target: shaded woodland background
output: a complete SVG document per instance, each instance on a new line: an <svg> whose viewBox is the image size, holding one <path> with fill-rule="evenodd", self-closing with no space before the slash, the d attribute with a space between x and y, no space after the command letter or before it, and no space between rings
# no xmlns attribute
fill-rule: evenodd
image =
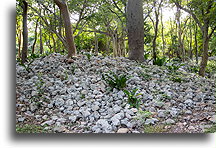
<svg viewBox="0 0 216 148"><path fill-rule="evenodd" d="M124 57L129 57L130 59L153 60L153 64L164 58L170 59L176 58L181 62L194 61L197 67L194 70L204 77L206 70L215 70L215 62L209 62L208 57L214 57L216 53L216 38L215 33L216 25L215 0L150 0L146 1L136 0L99 0L74 0L70 1L60 0L16 0L16 52L17 58L21 63L25 63L29 59L49 54L55 52L68 55L68 58L86 52L93 54L100 54L105 56ZM128 10L134 11L138 10L140 16L136 22L130 21ZM141 32L138 38L141 38L141 47L132 48L138 44L131 39L138 36L137 32ZM128 33L129 26L134 27L136 32ZM131 51L139 51L138 54L130 54ZM139 10L133 6L133 4L140 6ZM170 12L173 17L168 18L166 17Z"/></svg>

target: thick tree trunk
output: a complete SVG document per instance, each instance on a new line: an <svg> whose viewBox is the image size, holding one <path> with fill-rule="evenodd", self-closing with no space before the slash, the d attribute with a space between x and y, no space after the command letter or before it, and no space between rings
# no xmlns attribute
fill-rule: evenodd
<svg viewBox="0 0 216 148"><path fill-rule="evenodd" d="M128 0L127 9L127 22L128 34L129 52L129 59L139 61L141 62L144 61L144 24L143 15L142 0Z"/></svg>
<svg viewBox="0 0 216 148"><path fill-rule="evenodd" d="M208 47L209 43L208 32L208 25L205 24L203 28L203 53L202 60L200 65L199 74L201 76L205 76L205 69L207 65L208 57Z"/></svg>
<svg viewBox="0 0 216 148"><path fill-rule="evenodd" d="M28 3L25 1L22 2L23 14L23 41L22 56L21 62L23 65L25 61L26 63L27 58L28 46L28 32L27 23L27 19Z"/></svg>
<svg viewBox="0 0 216 148"><path fill-rule="evenodd" d="M61 12L63 19L65 28L65 32L66 38L68 49L68 58L69 58L76 55L76 47L75 47L73 34L72 27L70 21L70 17L68 8L66 3L65 0L54 0L54 1L59 8Z"/></svg>

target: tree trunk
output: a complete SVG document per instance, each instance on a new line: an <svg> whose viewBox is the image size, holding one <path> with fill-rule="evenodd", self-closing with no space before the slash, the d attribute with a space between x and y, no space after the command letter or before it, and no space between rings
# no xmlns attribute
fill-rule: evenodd
<svg viewBox="0 0 216 148"><path fill-rule="evenodd" d="M22 2L23 16L23 42L22 57L21 62L23 65L25 61L26 63L27 58L28 46L28 32L27 23L27 19L28 3L25 1Z"/></svg>
<svg viewBox="0 0 216 148"><path fill-rule="evenodd" d="M153 50L153 63L155 63L157 56L156 45L157 47L156 43L158 32L159 17L159 15L157 11L155 9L155 20L156 18L155 22L154 31L154 36L152 45L153 49L152 52Z"/></svg>
<svg viewBox="0 0 216 148"><path fill-rule="evenodd" d="M143 15L142 0L128 0L127 9L127 22L128 34L129 52L129 59L139 61L141 62L144 61L144 24Z"/></svg>
<svg viewBox="0 0 216 148"><path fill-rule="evenodd" d="M40 55L41 53L42 55L44 50L43 47L43 43L42 32L42 28L41 27L42 27L40 23ZM43 22L39 22L41 23Z"/></svg>
<svg viewBox="0 0 216 148"><path fill-rule="evenodd" d="M112 39L113 49L113 57L117 57L118 54L117 49L118 51L117 39L116 34L113 34L112 37L113 41Z"/></svg>
<svg viewBox="0 0 216 148"><path fill-rule="evenodd" d="M21 48L22 44L22 31L20 30L18 37L18 58L21 58L21 50L22 46Z"/></svg>
<svg viewBox="0 0 216 148"><path fill-rule="evenodd" d="M206 23L203 28L203 53L202 60L200 65L199 74L201 76L205 76L205 69L207 65L208 57L208 47L209 43L208 32L208 26Z"/></svg>
<svg viewBox="0 0 216 148"><path fill-rule="evenodd" d="M72 27L70 21L69 11L66 3L65 0L54 0L54 1L59 8L61 12L63 19L65 28L65 32L67 44L68 50L68 55L67 57L69 58L76 55L76 48L74 42Z"/></svg>
<svg viewBox="0 0 216 148"><path fill-rule="evenodd" d="M119 52L118 54L121 58L121 56L125 57L125 49L124 40L123 39L119 39L118 42L118 50Z"/></svg>
<svg viewBox="0 0 216 148"><path fill-rule="evenodd" d="M163 21L163 17L162 13L163 15L162 9L161 7L161 30L162 44L162 48L163 56L165 56L165 46L164 33L164 28Z"/></svg>
<svg viewBox="0 0 216 148"><path fill-rule="evenodd" d="M94 32L95 36L95 54L98 55L98 40L96 32L95 34Z"/></svg>
<svg viewBox="0 0 216 148"><path fill-rule="evenodd" d="M197 24L195 24L195 35L194 33L195 46L196 60L196 64L198 64L198 47L197 34Z"/></svg>
<svg viewBox="0 0 216 148"><path fill-rule="evenodd" d="M53 44L53 52L56 52L56 42L53 34L50 36L52 36Z"/></svg>
<svg viewBox="0 0 216 148"><path fill-rule="evenodd" d="M192 61L193 58L193 52L192 45L193 39L192 34L192 30L191 27L189 32L190 34L189 48L189 56ZM192 24L192 19L190 15L190 27Z"/></svg>
<svg viewBox="0 0 216 148"><path fill-rule="evenodd" d="M37 19L35 29L35 38L34 42L32 46L32 53L33 55L35 51L35 47L37 40L37 35L38 21L40 19Z"/></svg>
<svg viewBox="0 0 216 148"><path fill-rule="evenodd" d="M182 33L181 24L180 17L181 15L180 8L177 7L176 19L177 23L178 33L178 41L179 45L178 43L177 57L183 60L184 62L185 60L185 53L184 55L185 52L183 47L182 38ZM182 56L181 58L181 54L182 52Z"/></svg>

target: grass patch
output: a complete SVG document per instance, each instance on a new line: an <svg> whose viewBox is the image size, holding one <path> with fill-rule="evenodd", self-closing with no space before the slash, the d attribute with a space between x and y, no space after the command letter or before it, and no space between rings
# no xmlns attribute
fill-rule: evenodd
<svg viewBox="0 0 216 148"><path fill-rule="evenodd" d="M204 133L215 133L216 131L216 125L214 125L210 128L205 129Z"/></svg>
<svg viewBox="0 0 216 148"><path fill-rule="evenodd" d="M31 125L27 124L22 126L18 125L16 127L16 132L19 133L48 133L48 131L44 129L44 127L37 125Z"/></svg>
<svg viewBox="0 0 216 148"><path fill-rule="evenodd" d="M145 125L143 130L145 134L146 133L163 133L168 131L164 128L166 126L162 125Z"/></svg>

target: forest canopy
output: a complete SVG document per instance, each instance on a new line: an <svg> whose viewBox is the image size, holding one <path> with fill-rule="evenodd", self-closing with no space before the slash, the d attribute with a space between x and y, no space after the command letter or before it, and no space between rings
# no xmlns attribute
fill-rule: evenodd
<svg viewBox="0 0 216 148"><path fill-rule="evenodd" d="M154 0L144 1L138 0L134 1L120 0L75 0L71 1L61 0L16 0L16 51L17 59L24 63L30 58L56 52L67 55L69 58L78 54L88 52L92 54L96 54L107 55L117 57L128 57L139 61L140 54L144 60L152 60L155 65L159 59L165 58L170 59L176 58L183 62L190 61L194 61L199 67L199 75L204 76L208 62L208 57L214 57L216 53L216 30L215 0ZM130 10L134 10L133 5L137 1L141 11L137 11L140 16L137 21L131 20L128 14ZM136 42L137 38L142 38L138 48L138 43L132 43L130 46L130 42ZM138 32L133 31L130 33L130 26ZM130 57L131 51L135 51L132 58Z"/></svg>

